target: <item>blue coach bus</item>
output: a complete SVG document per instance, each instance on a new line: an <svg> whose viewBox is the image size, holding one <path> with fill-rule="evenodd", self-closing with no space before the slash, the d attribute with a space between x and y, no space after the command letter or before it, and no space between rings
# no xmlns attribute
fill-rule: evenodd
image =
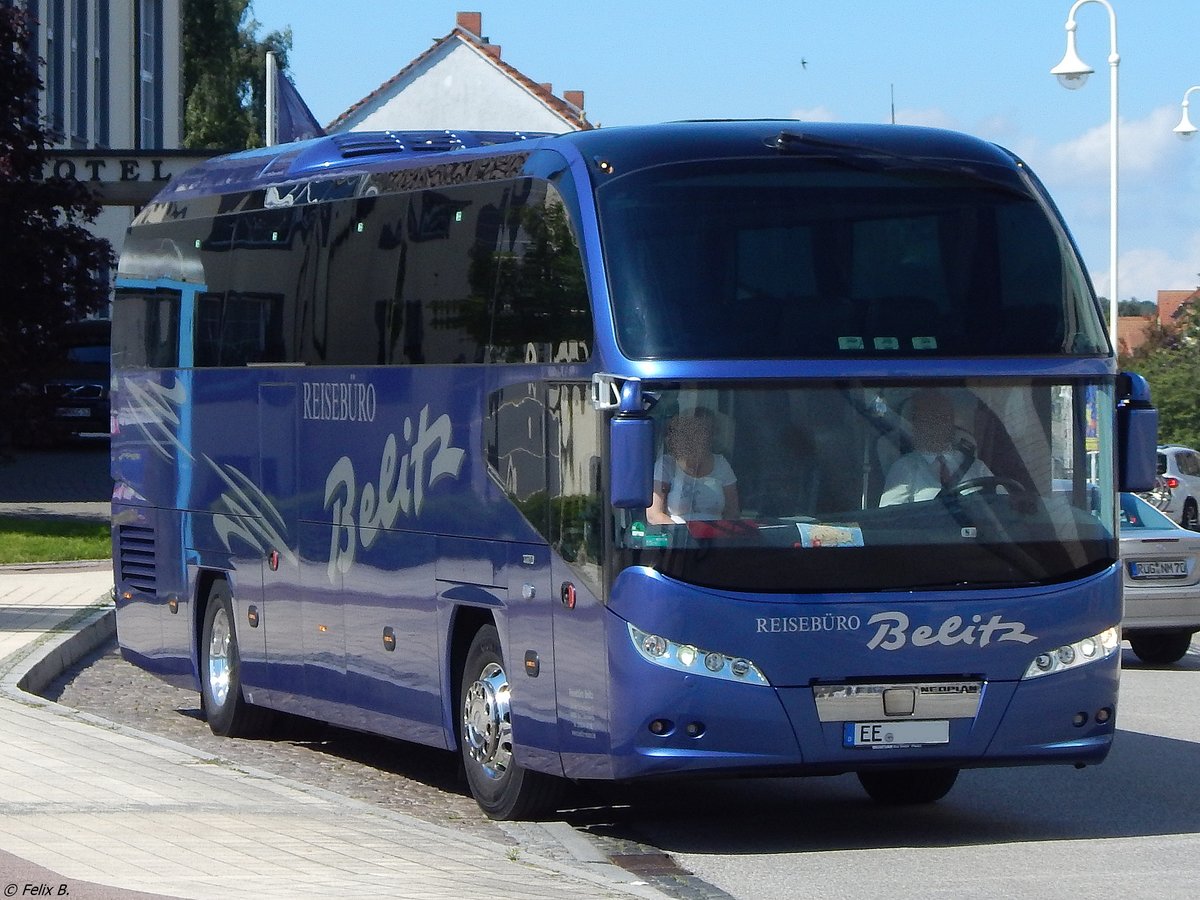
<svg viewBox="0 0 1200 900"><path fill-rule="evenodd" d="M281 711L462 753L472 794L493 818L530 817L553 803L564 782L685 775L854 773L880 802L920 803L943 797L963 767L1102 761L1115 733L1121 606L1115 494L1153 481L1155 416L1143 380L1118 373L1097 302L1068 233L1038 180L1008 151L963 135L930 129L756 121L681 123L560 135L350 133L210 160L172 182L133 222L122 258L113 317L113 533L119 643L127 660L199 693L212 730L228 736L264 732Z"/></svg>

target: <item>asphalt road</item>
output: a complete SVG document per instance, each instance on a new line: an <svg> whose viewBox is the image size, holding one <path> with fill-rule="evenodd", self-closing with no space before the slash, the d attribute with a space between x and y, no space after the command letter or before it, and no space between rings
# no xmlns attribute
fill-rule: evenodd
<svg viewBox="0 0 1200 900"><path fill-rule="evenodd" d="M58 516L77 518L105 518L109 516L112 491L108 441L102 438L81 440L54 448L10 450L0 456L0 514Z"/></svg>

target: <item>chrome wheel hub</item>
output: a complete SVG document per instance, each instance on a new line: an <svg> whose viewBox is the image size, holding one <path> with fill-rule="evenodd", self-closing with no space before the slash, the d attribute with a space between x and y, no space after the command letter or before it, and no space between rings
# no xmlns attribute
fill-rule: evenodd
<svg viewBox="0 0 1200 900"><path fill-rule="evenodd" d="M495 663L488 663L476 681L464 690L462 722L464 744L469 755L490 779L502 778L512 764L512 752L510 694L508 679L502 667Z"/></svg>
<svg viewBox="0 0 1200 900"><path fill-rule="evenodd" d="M208 653L207 678L210 696L218 707L224 706L229 693L231 674L230 649L231 639L231 631L228 618L223 608L217 611L213 620Z"/></svg>

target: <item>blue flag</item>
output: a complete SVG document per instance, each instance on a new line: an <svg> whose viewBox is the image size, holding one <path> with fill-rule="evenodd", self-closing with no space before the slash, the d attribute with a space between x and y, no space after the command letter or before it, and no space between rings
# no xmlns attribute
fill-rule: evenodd
<svg viewBox="0 0 1200 900"><path fill-rule="evenodd" d="M276 124L276 142L283 143L305 140L326 135L324 131L317 121L289 78L280 68L275 68Z"/></svg>

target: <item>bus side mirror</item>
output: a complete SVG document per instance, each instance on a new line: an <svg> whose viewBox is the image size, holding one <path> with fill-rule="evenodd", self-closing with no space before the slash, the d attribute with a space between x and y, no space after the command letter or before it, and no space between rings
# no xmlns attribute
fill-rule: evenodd
<svg viewBox="0 0 1200 900"><path fill-rule="evenodd" d="M594 397L612 397L613 401L605 405L615 411L609 427L610 501L614 507L646 510L652 503L655 434L654 421L647 415L657 400L655 395L642 393L640 379L630 378L620 382L610 378L607 387L600 383L605 376L594 377Z"/></svg>
<svg viewBox="0 0 1200 900"><path fill-rule="evenodd" d="M619 508L645 509L651 506L654 451L654 421L646 417L628 417L617 415L610 422L610 498L613 506Z"/></svg>
<svg viewBox="0 0 1200 900"><path fill-rule="evenodd" d="M1149 386L1143 377L1134 373L1121 373L1118 377L1117 432L1118 491L1127 492L1147 491L1153 489L1157 473L1157 410L1151 405Z"/></svg>

